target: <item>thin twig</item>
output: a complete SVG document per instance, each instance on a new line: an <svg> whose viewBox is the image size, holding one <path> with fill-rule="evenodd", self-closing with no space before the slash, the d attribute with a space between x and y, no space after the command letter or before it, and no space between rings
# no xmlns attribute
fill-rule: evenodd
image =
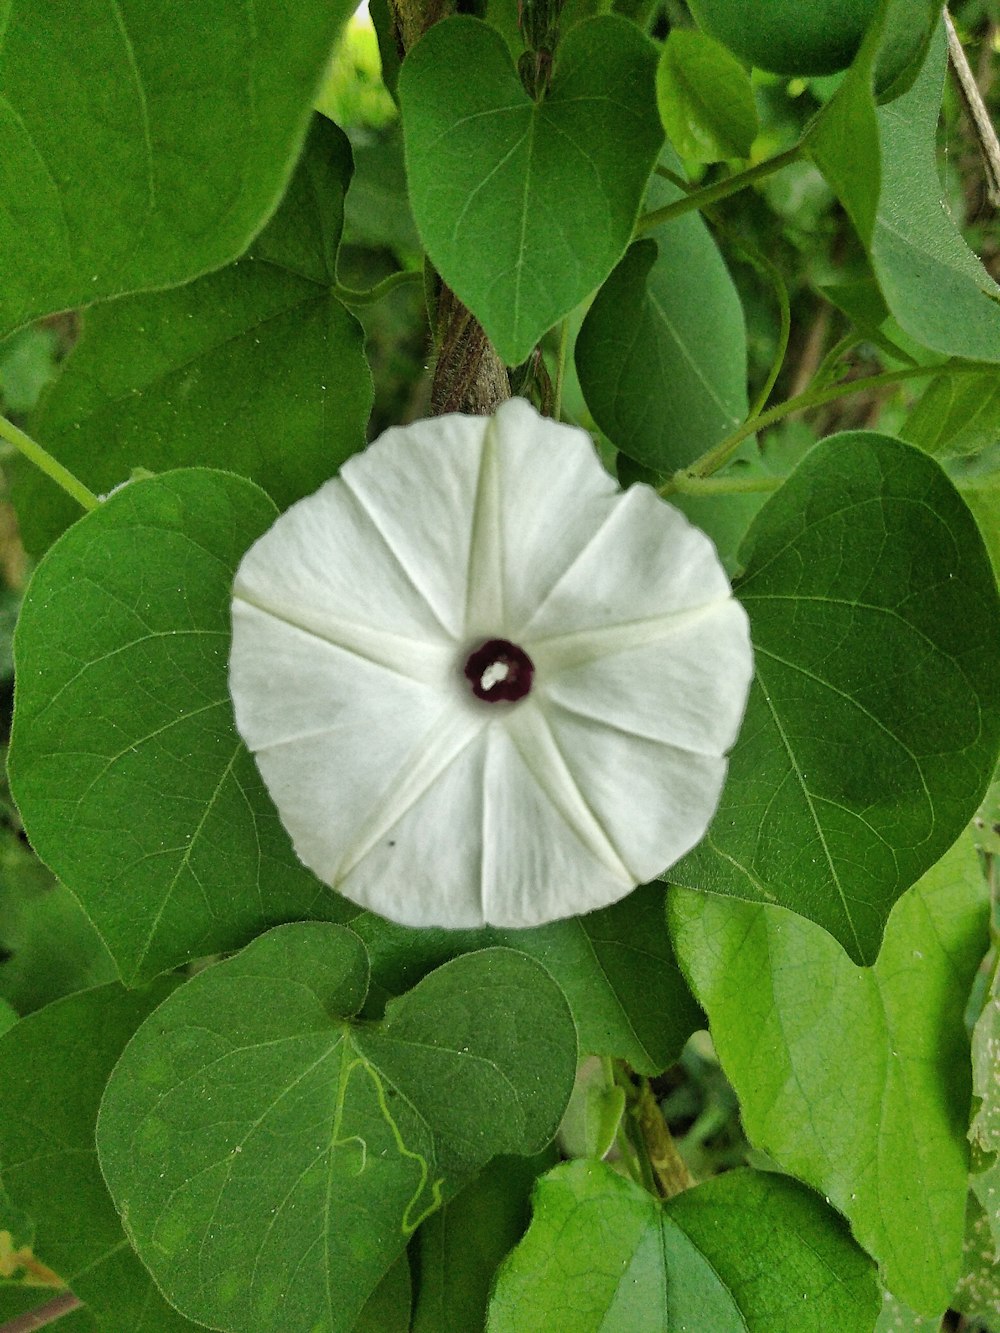
<svg viewBox="0 0 1000 1333"><path fill-rule="evenodd" d="M1000 141L947 8L943 12L948 41L949 59L982 156L987 197L994 209L1000 208Z"/></svg>
<svg viewBox="0 0 1000 1333"><path fill-rule="evenodd" d="M23 1314L0 1326L0 1333L32 1333L53 1323L65 1315L81 1307L83 1302L70 1291L57 1297L32 1311Z"/></svg>

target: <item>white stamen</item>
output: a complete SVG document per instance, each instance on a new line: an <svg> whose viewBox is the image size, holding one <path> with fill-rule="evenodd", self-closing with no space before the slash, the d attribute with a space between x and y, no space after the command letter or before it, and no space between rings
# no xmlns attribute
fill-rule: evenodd
<svg viewBox="0 0 1000 1333"><path fill-rule="evenodd" d="M481 679L481 688L485 691L490 690L493 686L506 680L510 671L510 664L505 661L498 661L491 664L483 673Z"/></svg>

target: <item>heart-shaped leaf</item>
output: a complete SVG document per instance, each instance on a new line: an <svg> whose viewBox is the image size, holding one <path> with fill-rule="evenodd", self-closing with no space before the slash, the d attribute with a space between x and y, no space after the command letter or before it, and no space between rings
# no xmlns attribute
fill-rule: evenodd
<svg viewBox="0 0 1000 1333"><path fill-rule="evenodd" d="M9 759L10 780L29 837L38 853L82 902L127 982L149 976L194 956L238 947L266 926L288 918L346 913L348 908L298 863L247 750L236 735L227 683L231 579L243 552L275 518L274 505L255 485L226 473L191 468L127 485L64 534L38 567L27 591L15 640L17 699Z"/></svg>
<svg viewBox="0 0 1000 1333"><path fill-rule="evenodd" d="M624 251L631 236L646 184L663 139L655 98L656 49L633 23L606 15L573 26L559 45L551 87L537 103L527 96L501 35L478 20L459 16L433 25L407 56L399 78L411 203L421 238L435 267L479 320L507 364L525 361L540 336L602 283Z"/></svg>
<svg viewBox="0 0 1000 1333"><path fill-rule="evenodd" d="M698 1027L702 1017L679 970L662 917L663 886L646 885L611 907L537 928L507 931L488 929L474 932L404 928L368 912L351 919L350 926L365 942L372 964L372 997L376 1003L387 994L399 995L433 967L468 950L504 943L538 960L556 980L571 1006L582 1052L624 1059L639 1073L657 1074L678 1057L688 1036Z"/></svg>
<svg viewBox="0 0 1000 1333"><path fill-rule="evenodd" d="M31 434L95 492L109 492L139 467L154 472L190 465L211 465L256 480L281 509L316 489L350 454L363 446L372 396L360 325L335 297L336 261L351 170L351 149L344 134L323 117L316 116L295 174L280 208L247 255L230 266L181 287L99 306L84 317L83 334L31 424ZM73 501L27 460L18 460L12 488L24 542L38 554L79 514Z"/></svg>
<svg viewBox="0 0 1000 1333"><path fill-rule="evenodd" d="M354 0L254 0L191 0L167 6L124 0L79 0L68 22L65 15L29 0L7 0L0 35L0 237L5 276L0 297L0 333L40 315L117 295L187 281L241 254L280 196L307 127L312 99L338 29L351 13Z"/></svg>
<svg viewBox="0 0 1000 1333"><path fill-rule="evenodd" d="M575 1030L565 1000L543 967L506 948L465 955L430 974L411 992L390 1004L380 1024L351 1022L366 995L367 955L359 938L343 926L311 923L279 927L187 983L137 1032L111 1077L97 1126L101 1166L134 1244L170 1300L191 1317L232 1332L281 1333L300 1327L319 1333L347 1333L366 1300L422 1221L497 1153L536 1153L552 1138L568 1098L577 1056Z"/></svg>
<svg viewBox="0 0 1000 1333"><path fill-rule="evenodd" d="M144 992L127 992L116 983L71 995L22 1020L0 1039L0 1084L3 1088L3 1114L0 1118L0 1191L33 1222L32 1258L62 1278L99 1319L101 1328L179 1333L193 1326L167 1305L127 1245L98 1166L94 1138L98 1106L110 1071L137 1026L177 983L174 979L157 981ZM36 1285L34 1301L57 1294Z"/></svg>
<svg viewBox="0 0 1000 1333"><path fill-rule="evenodd" d="M719 809L702 844L668 872L671 883L789 907L833 933L856 962L874 962L892 903L953 843L977 809L993 773L1000 741L1000 602L988 557L971 514L939 466L925 454L887 436L847 432L817 445L756 517L742 549L747 571L737 590L750 618L757 673Z"/></svg>
<svg viewBox="0 0 1000 1333"><path fill-rule="evenodd" d="M737 1093L747 1136L785 1169L822 1191L849 1220L860 1243L878 1260L889 1289L920 1313L939 1314L948 1304L961 1267L969 1157L966 1139L971 1084L963 1005L986 943L986 891L972 842L963 838L894 908L876 964L857 968L828 934L783 908L745 904L683 891L671 891L669 915L679 955L708 1016L719 1057Z"/></svg>
<svg viewBox="0 0 1000 1333"><path fill-rule="evenodd" d="M684 1330L730 1333L871 1333L880 1302L873 1264L849 1238L842 1221L815 1196L787 1177L733 1170L663 1203L601 1163L580 1160L557 1166L539 1181L534 1198L534 1217L527 1234L500 1271L490 1309L487 1333L520 1333L529 1328L554 1333L631 1333L638 1329L680 1333Z"/></svg>

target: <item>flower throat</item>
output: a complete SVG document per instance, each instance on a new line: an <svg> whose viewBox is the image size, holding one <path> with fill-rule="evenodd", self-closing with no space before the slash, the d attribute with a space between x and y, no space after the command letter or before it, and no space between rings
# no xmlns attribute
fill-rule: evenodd
<svg viewBox="0 0 1000 1333"><path fill-rule="evenodd" d="M479 699L489 703L517 701L526 696L531 688L534 671L533 663L523 649L504 639L492 639L485 642L470 654L465 664L464 675L470 683L474 695Z"/></svg>

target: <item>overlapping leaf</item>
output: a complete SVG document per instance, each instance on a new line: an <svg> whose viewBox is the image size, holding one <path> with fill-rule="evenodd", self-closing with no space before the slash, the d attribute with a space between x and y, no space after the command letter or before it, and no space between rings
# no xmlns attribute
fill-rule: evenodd
<svg viewBox="0 0 1000 1333"><path fill-rule="evenodd" d="M963 838L894 908L877 962L870 968L855 966L825 931L780 907L744 904L678 890L671 893L670 916L679 956L707 1013L719 1057L737 1093L748 1137L787 1170L822 1191L849 1220L857 1240L878 1260L888 1288L919 1313L934 1314L946 1309L961 1268L969 1157L965 1135L970 1099L969 1044L963 1021L965 998L986 944L986 901L982 876L972 843Z"/></svg>
<svg viewBox="0 0 1000 1333"><path fill-rule="evenodd" d="M548 1333L631 1333L639 1328L678 1333L688 1329L732 1333L871 1333L880 1300L871 1262L851 1241L840 1219L809 1192L786 1177L740 1171L713 1178L663 1204L600 1162L577 1161L558 1166L539 1181L534 1198L534 1218L526 1236L500 1271L489 1314L488 1333L521 1333L526 1328L546 1329Z"/></svg>
<svg viewBox="0 0 1000 1333"><path fill-rule="evenodd" d="M748 157L751 145L759 129L759 122L749 75L742 65L719 43L695 30L676 28L670 32L662 52L657 75L657 93L661 119L675 149L688 160L702 162Z"/></svg>
<svg viewBox="0 0 1000 1333"><path fill-rule="evenodd" d="M743 548L746 572L737 589L750 617L757 674L719 809L702 844L668 873L673 883L792 908L832 932L856 962L874 962L892 903L948 848L975 812L992 775L1000 739L1000 609L994 576L973 518L938 465L923 453L883 435L852 433L832 437L815 448L755 519Z"/></svg>
<svg viewBox="0 0 1000 1333"><path fill-rule="evenodd" d="M652 235L633 244L599 292L584 321L576 345L576 363L586 403L600 427L624 455L662 474L685 466L736 428L747 417L747 344L743 312L732 278L703 220L691 213L657 227ZM651 183L646 202L658 208L682 197L682 190L659 176ZM675 170L681 165L669 146L660 161Z"/></svg>
<svg viewBox="0 0 1000 1333"><path fill-rule="evenodd" d="M5 278L0 296L0 333L43 314L121 294L184 282L240 255L278 201L305 133L311 102L335 36L352 11L350 0L303 0L291 7L279 0L188 0L182 5L157 7L132 0L80 0L71 13L27 0L8 0L0 29L0 242Z"/></svg>
<svg viewBox="0 0 1000 1333"><path fill-rule="evenodd" d="M405 929L367 912L354 918L350 924L366 943L372 962L373 998L402 993L433 967L465 951L491 944L506 944L536 958L556 979L571 1006L582 1052L625 1059L638 1073L657 1074L678 1056L688 1036L698 1025L701 1016L680 972L662 918L663 886L652 885L641 887L617 904L593 913L529 930L464 932Z"/></svg>
<svg viewBox="0 0 1000 1333"><path fill-rule="evenodd" d="M99 307L85 315L83 335L30 426L34 436L95 492L108 492L139 468L156 472L189 465L217 466L255 480L282 509L326 480L345 458L363 445L372 392L359 325L332 294L352 156L345 136L325 118L316 116L294 179L277 213L248 254L226 268L173 290L128 298ZM24 539L30 550L40 552L79 514L72 499L24 460L16 471L13 493Z"/></svg>
<svg viewBox="0 0 1000 1333"><path fill-rule="evenodd" d="M37 852L82 902L127 982L153 974L189 958L238 946L264 927L279 920L348 910L299 864L234 726L227 684L230 589L233 572L246 547L274 520L274 506L255 485L226 473L194 468L132 483L64 534L39 566L28 589L15 642L19 687L9 761L12 789Z"/></svg>
<svg viewBox="0 0 1000 1333"><path fill-rule="evenodd" d="M563 997L543 967L513 950L487 950L447 963L389 1006L381 1024L352 1023L367 987L367 957L360 939L345 927L313 923L280 927L187 983L134 1038L111 1078L97 1127L101 1165L135 1246L168 1296L185 1312L219 1329L273 1333L299 1327L330 1333L351 1330L366 1299L401 1253L415 1228L498 1152L536 1153L552 1138L569 1094L576 1057L575 1030Z"/></svg>
<svg viewBox="0 0 1000 1333"><path fill-rule="evenodd" d="M8 1198L34 1222L34 1257L60 1276L89 1307L102 1329L133 1330L137 1333L178 1333L193 1327L165 1302L127 1244L98 1167L94 1138L98 1106L109 1072L137 1026L175 985L173 981L158 981L145 991L129 993L115 984L72 995L25 1019L0 1039L0 1080L4 1090L0 1134L0 1182Z"/></svg>

